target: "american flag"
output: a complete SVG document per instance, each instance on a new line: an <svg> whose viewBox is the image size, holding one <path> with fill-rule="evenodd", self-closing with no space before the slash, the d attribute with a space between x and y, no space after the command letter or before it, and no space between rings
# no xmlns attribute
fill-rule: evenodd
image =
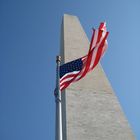
<svg viewBox="0 0 140 140"><path fill-rule="evenodd" d="M79 80L85 76L89 71L93 70L100 60L103 55L104 55L105 51L106 50L108 46L107 41L107 37L109 33L106 29L106 24L105 22L101 22L99 28L97 29L93 29L93 33L90 44L89 50L87 55L73 61L67 63L60 66L60 89L61 91L66 88L73 82L75 82Z"/></svg>

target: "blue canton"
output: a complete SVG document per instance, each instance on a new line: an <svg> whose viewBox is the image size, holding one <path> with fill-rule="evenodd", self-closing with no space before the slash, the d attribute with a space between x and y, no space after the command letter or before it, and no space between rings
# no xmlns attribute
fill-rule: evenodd
<svg viewBox="0 0 140 140"><path fill-rule="evenodd" d="M66 74L70 72L78 71L82 70L83 63L81 58L76 60L75 60L67 63L60 66L60 78L61 78Z"/></svg>

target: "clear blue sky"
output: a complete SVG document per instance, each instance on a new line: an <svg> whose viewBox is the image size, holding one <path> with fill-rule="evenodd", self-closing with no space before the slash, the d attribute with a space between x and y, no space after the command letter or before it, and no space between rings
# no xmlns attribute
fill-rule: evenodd
<svg viewBox="0 0 140 140"><path fill-rule="evenodd" d="M105 20L107 23L108 29L110 33L108 40L109 46L108 50L102 61L102 65L111 83L130 124L138 140L140 140L140 59L140 34L140 0L119 0L115 1L111 0L72 0L68 1L62 0L60 1L54 0L0 0L0 140L54 140L55 121L55 103L53 93L55 85L55 58L58 53L59 55L60 39L60 28L62 17L64 13L72 14L78 16L90 40L92 27L97 27L100 22Z"/></svg>

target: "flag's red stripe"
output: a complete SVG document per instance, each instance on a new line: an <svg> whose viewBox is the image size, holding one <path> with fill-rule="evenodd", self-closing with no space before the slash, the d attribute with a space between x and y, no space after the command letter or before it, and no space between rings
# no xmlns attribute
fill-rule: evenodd
<svg viewBox="0 0 140 140"><path fill-rule="evenodd" d="M102 23L100 23L99 29L102 30L106 31L106 25L103 21Z"/></svg>
<svg viewBox="0 0 140 140"><path fill-rule="evenodd" d="M92 55L92 54L93 53L89 52L86 64L85 69L81 77L85 76L90 66ZM93 49L94 49L94 48L93 47Z"/></svg>
<svg viewBox="0 0 140 140"><path fill-rule="evenodd" d="M96 33L94 29L93 32L93 33L90 45L90 47L87 57L86 66L84 68L85 70L80 72L82 73L81 76L77 79L76 80L76 81L79 80L86 75L86 74L89 69L92 57L92 53L94 49L95 46L92 47L93 43L93 41L95 41L96 41L96 40L94 40L95 35L97 34ZM101 34L98 34L97 37L98 35L97 40L98 41L101 36ZM96 43L97 43L98 42L96 42ZM91 49L92 49L92 50L91 51Z"/></svg>
<svg viewBox="0 0 140 140"><path fill-rule="evenodd" d="M89 52L87 53L89 53L92 48L92 46L94 39L95 33L95 29L93 29L93 32L90 44Z"/></svg>
<svg viewBox="0 0 140 140"><path fill-rule="evenodd" d="M97 53L94 64L92 69L97 65L100 59L102 52L103 47L106 39L108 35L108 32L107 32L104 38L101 43L97 52Z"/></svg>
<svg viewBox="0 0 140 140"><path fill-rule="evenodd" d="M63 76L60 80L60 85L61 83L62 82L64 82L62 81L68 78L73 77L77 74L71 74L69 75L68 75L63 78Z"/></svg>
<svg viewBox="0 0 140 140"><path fill-rule="evenodd" d="M65 88L68 87L70 85L70 83L72 83L74 80L79 75L79 73L75 74L72 79L61 84L60 86L60 89L61 89L61 87L63 87L64 86ZM65 86L64 85L65 85Z"/></svg>
<svg viewBox="0 0 140 140"><path fill-rule="evenodd" d="M95 48L95 47L89 52L88 56L85 69L80 78L77 79L79 80L86 75L86 74L89 70L91 63L95 63L94 62L91 62L92 58ZM102 36L103 31L100 30L98 33L98 38L97 42L99 42ZM91 44L92 46L93 41Z"/></svg>
<svg viewBox="0 0 140 140"><path fill-rule="evenodd" d="M96 46L98 38L98 31L100 30L95 30L94 28L94 37L92 42L91 43L91 49L90 47L89 52Z"/></svg>
<svg viewBox="0 0 140 140"><path fill-rule="evenodd" d="M97 51L95 51L93 52L94 58L92 59L91 66L90 68L89 71L91 71L95 67L95 64L96 62L95 62L97 58L96 57L98 57L99 54L99 49L102 46L102 48L104 47L104 44L107 37L106 37L106 35L102 38L101 43L97 46ZM100 55L102 55L102 51ZM108 33L106 33L107 35ZM102 50L103 50L103 49ZM98 63L98 62L97 62Z"/></svg>
<svg viewBox="0 0 140 140"><path fill-rule="evenodd" d="M99 30L98 32L98 36L96 46L95 45L96 50L95 48L91 53L93 54L91 54L90 67L93 65L95 59L95 55L97 48L98 47L100 42L101 42L101 39L103 39L103 31ZM85 72L89 71L90 68L87 68L89 69Z"/></svg>
<svg viewBox="0 0 140 140"><path fill-rule="evenodd" d="M104 23L101 23L99 27L99 29L101 29L102 30L104 26Z"/></svg>
<svg viewBox="0 0 140 140"><path fill-rule="evenodd" d="M96 44L99 43L102 36L103 32L102 30L98 30L98 36Z"/></svg>

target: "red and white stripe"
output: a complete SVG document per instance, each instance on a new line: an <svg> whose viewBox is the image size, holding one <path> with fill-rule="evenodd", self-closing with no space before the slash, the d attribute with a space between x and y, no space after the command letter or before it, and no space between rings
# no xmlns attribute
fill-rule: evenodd
<svg viewBox="0 0 140 140"><path fill-rule="evenodd" d="M93 29L93 33L91 41L89 50L88 55L87 55L83 57L82 58L83 63L83 67L81 71L75 71L67 74L63 76L60 80L60 90L62 90L69 86L71 83L79 80L84 77L87 73L88 72L94 69L94 68L98 63L101 58L104 54L104 53L107 48L108 44L107 43L107 39L106 41L108 34L108 32L106 30L106 23L104 23L102 22L99 27L98 29L94 30Z"/></svg>

